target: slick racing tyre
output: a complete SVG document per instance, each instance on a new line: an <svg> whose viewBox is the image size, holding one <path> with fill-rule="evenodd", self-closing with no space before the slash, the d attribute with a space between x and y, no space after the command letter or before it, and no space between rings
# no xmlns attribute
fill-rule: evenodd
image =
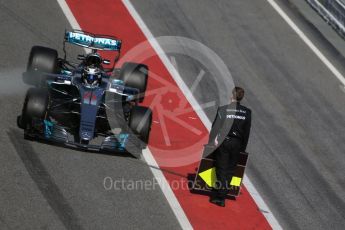
<svg viewBox="0 0 345 230"><path fill-rule="evenodd" d="M28 84L35 85L40 85L43 81L41 77L40 73L57 73L58 69L58 53L56 50L49 48L38 46L33 46L31 50L27 66L27 71L29 74L25 77L24 82Z"/></svg>
<svg viewBox="0 0 345 230"><path fill-rule="evenodd" d="M36 88L30 88L27 93L25 99L22 111L22 115L18 117L18 127L26 129L27 125L31 123L32 119L36 118L37 119L44 119L44 118L46 114L49 102L49 94L47 90L46 89Z"/></svg>
<svg viewBox="0 0 345 230"><path fill-rule="evenodd" d="M48 73L56 73L57 69L57 65L58 52L55 50L50 48L38 46L33 46L31 50L27 67L27 71L36 71Z"/></svg>
<svg viewBox="0 0 345 230"><path fill-rule="evenodd" d="M123 67L121 69L119 79L123 81L125 86L137 89L139 90L139 94L137 99L141 102L144 100L144 95L147 87L148 73L148 68L147 66L143 64L134 63L126 62L128 63L124 63Z"/></svg>
<svg viewBox="0 0 345 230"><path fill-rule="evenodd" d="M151 109L145 107L139 106L134 106L131 111L130 117L129 120L129 126L132 131L136 134L139 135L141 141L143 141L146 145L148 142L151 128L152 120L152 113Z"/></svg>

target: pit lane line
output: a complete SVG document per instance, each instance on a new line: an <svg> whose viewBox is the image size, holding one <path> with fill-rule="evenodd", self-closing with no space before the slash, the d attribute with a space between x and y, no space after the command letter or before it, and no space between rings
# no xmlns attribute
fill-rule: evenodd
<svg viewBox="0 0 345 230"><path fill-rule="evenodd" d="M163 174L159 170L155 170L160 172L158 174L153 172L154 176L160 176L156 179L165 179L160 181L164 184L160 184L160 185L164 194L167 198L170 205L182 227L185 229L190 229L192 228L181 207L170 187L167 182ZM80 28L78 23L75 19L67 4L63 1L57 0L62 9L68 19L73 18L70 22L73 28ZM211 126L211 122L207 118L203 111L199 109L200 107L196 100L194 99L195 103L190 103L195 111L203 113L206 118L208 123L203 122L208 129L209 130ZM264 215L270 215L271 213L264 207L260 207L260 209ZM155 164L158 166L153 157L150 151L148 150L150 154L146 160L148 160L151 158L153 166ZM185 86L185 92L189 92L188 98L189 99L194 98L191 93L189 89ZM179 80L174 79L177 83L185 84L181 78L176 70L175 70L180 78ZM162 60L166 67L170 64L171 65L170 61L165 62ZM272 226L275 229L279 229L279 225L276 225L276 227ZM156 52L160 54L164 52ZM165 53L162 55L166 57ZM170 72L169 68L166 69ZM66 13L64 12L66 8ZM171 195L170 197L169 192Z"/></svg>
<svg viewBox="0 0 345 230"><path fill-rule="evenodd" d="M268 210L261 207L260 208L261 212L260 216L261 215L264 213L266 214L270 212L266 211ZM195 109L196 106L198 106L198 103L195 103L191 106L194 106L194 111L203 111L199 109ZM65 16L69 17L70 16L74 17L71 11ZM209 130L211 126L211 122L208 121L208 128L206 122L206 126ZM182 209L181 208L181 212L179 212L184 214L181 216L185 216ZM75 20L71 20L73 21L78 25L77 21ZM172 198L173 196L176 200L176 198L174 194L172 194ZM186 92L189 92L189 89L186 87L185 87L188 91ZM168 186L164 187L170 189L170 187ZM179 81L184 83L182 79ZM179 203L177 201L178 206L180 207ZM178 219L180 223L182 222L180 221L182 220ZM67 7L65 6L61 7L63 8ZM172 210L175 212L176 214L176 210ZM192 96L191 92L189 95ZM189 228L188 226L184 228ZM171 204L171 201L168 202ZM66 2L62 2L62 4L64 3ZM174 79L175 81L176 83L176 79ZM69 9L68 5L67 8ZM163 191L165 190L163 189L162 189ZM172 207L173 209L175 208L173 207ZM165 177L164 180L165 182ZM167 63L169 63L168 61ZM79 27L80 29L80 26ZM206 115L205 116L206 118ZM257 207L257 204L256 205ZM175 206L176 208L176 205Z"/></svg>

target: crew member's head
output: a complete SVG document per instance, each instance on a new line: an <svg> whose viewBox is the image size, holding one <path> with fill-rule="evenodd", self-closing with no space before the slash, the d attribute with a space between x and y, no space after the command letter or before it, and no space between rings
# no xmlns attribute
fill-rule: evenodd
<svg viewBox="0 0 345 230"><path fill-rule="evenodd" d="M243 99L244 95L244 89L240 87L237 87L236 85L232 91L232 100L235 101L239 102Z"/></svg>

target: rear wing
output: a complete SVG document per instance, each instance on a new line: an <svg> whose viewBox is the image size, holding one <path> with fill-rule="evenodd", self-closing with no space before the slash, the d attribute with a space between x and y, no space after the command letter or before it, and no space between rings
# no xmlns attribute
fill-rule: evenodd
<svg viewBox="0 0 345 230"><path fill-rule="evenodd" d="M65 37L64 41L69 43L88 48L97 50L116 51L120 51L122 42L118 39L116 37L104 35L99 35L93 34L83 31L78 30L75 30L71 31L66 31L65 33Z"/></svg>

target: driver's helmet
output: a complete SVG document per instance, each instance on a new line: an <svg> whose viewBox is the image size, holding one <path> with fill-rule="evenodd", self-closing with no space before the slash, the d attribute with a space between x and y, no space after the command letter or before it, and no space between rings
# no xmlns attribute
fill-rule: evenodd
<svg viewBox="0 0 345 230"><path fill-rule="evenodd" d="M85 59L85 65L88 66L94 66L100 68L102 63L102 59L99 54L95 53L91 53L87 55Z"/></svg>
<svg viewBox="0 0 345 230"><path fill-rule="evenodd" d="M101 82L102 78L101 69L93 65L89 66L85 66L82 73L82 80L86 87L94 87L98 86Z"/></svg>

